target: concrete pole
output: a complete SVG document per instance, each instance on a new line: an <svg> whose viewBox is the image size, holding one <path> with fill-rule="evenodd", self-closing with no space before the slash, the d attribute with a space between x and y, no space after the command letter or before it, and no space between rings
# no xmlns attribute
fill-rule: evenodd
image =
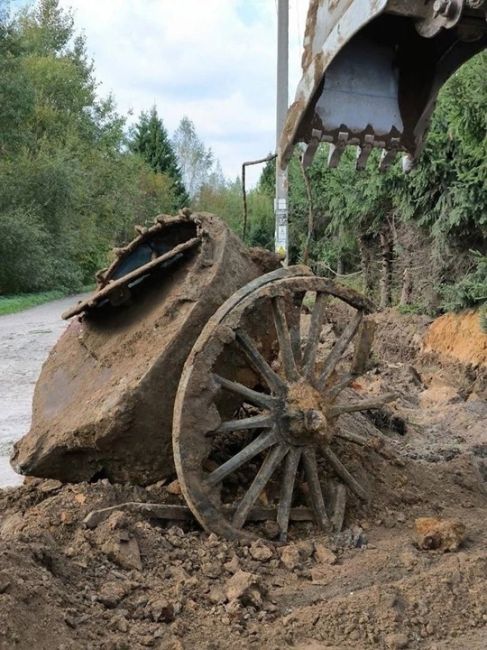
<svg viewBox="0 0 487 650"><path fill-rule="evenodd" d="M276 123L276 150L285 121L289 102L288 91L289 27L289 0L278 0L278 35L277 68L277 100ZM275 209L275 251L284 256L284 266L288 265L288 175L287 170L281 170L276 158L276 184Z"/></svg>

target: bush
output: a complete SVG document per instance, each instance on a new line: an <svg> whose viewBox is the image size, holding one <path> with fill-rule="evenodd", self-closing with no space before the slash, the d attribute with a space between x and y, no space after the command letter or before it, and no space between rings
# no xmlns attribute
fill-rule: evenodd
<svg viewBox="0 0 487 650"><path fill-rule="evenodd" d="M39 291L49 286L53 270L52 261L47 253L49 249L49 238L37 216L31 212L19 209L0 214L0 258L2 262L0 266L0 293L14 293L28 291Z"/></svg>
<svg viewBox="0 0 487 650"><path fill-rule="evenodd" d="M470 307L475 307L487 301L487 256L483 255L475 251L471 251L474 256L475 266L474 270L464 276L460 281L453 285L443 285L440 289L440 293L443 301L441 306L448 311L458 311Z"/></svg>

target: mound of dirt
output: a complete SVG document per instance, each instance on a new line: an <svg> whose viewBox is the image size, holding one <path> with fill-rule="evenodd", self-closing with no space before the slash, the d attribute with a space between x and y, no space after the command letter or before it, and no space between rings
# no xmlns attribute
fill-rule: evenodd
<svg viewBox="0 0 487 650"><path fill-rule="evenodd" d="M0 491L0 649L81 650L88 648L103 650L265 648L433 648L435 643L448 643L486 632L487 600L484 584L487 567L485 520L486 497L470 460L466 455L432 466L405 458L400 454L393 462L370 457L372 493L370 506L357 506L349 513L348 528L334 536L313 536L307 523L291 525L291 542L282 548L265 542L231 543L201 532L192 520L168 521L124 510L123 502L179 503L173 486L158 484L145 488L111 485L107 480L64 486L56 481L32 480L21 488ZM433 514L460 520L467 530L467 540L457 554L420 550L415 543L414 519ZM111 507L107 516L87 525L82 522L91 511Z"/></svg>
<svg viewBox="0 0 487 650"><path fill-rule="evenodd" d="M478 310L471 310L457 314L447 314L435 320L428 329L423 341L423 354L433 353L447 357L467 365L478 366L487 365L487 334L481 330Z"/></svg>

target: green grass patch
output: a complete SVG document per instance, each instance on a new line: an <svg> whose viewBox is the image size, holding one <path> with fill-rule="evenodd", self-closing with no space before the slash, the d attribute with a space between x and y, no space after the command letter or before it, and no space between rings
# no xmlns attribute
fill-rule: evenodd
<svg viewBox="0 0 487 650"><path fill-rule="evenodd" d="M63 298L71 293L59 289L45 292L11 295L0 296L0 316L15 313L49 302ZM80 292L87 292L93 290L94 286L90 285L82 288Z"/></svg>

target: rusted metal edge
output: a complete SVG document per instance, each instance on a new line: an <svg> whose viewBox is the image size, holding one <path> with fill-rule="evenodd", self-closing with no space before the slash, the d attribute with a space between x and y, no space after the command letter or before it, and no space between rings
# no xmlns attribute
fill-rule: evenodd
<svg viewBox="0 0 487 650"><path fill-rule="evenodd" d="M133 502L124 503L90 512L83 520L84 525L90 529L95 528L109 517L115 511L124 511L147 516L151 518L166 520L185 521L194 520L194 516L189 507L184 505L165 504ZM255 522L271 520L276 521L277 513L277 509L273 507L258 507L252 509L248 515L247 520ZM290 509L290 519L293 521L313 521L313 516L312 512L308 507L301 506ZM225 507L224 509L228 515L232 515L236 509L235 507Z"/></svg>
<svg viewBox="0 0 487 650"><path fill-rule="evenodd" d="M87 299L68 309L62 314L62 318L66 320L81 313L86 309L92 308L103 299L107 298L114 290L127 285L127 283L140 277L151 271L161 264L165 262L169 261L178 255L196 247L201 243L201 237L198 236L180 244L164 254L160 256L120 278L112 282L110 282L104 287L93 294Z"/></svg>
<svg viewBox="0 0 487 650"><path fill-rule="evenodd" d="M277 149L279 166L284 169L288 164L293 152L298 130L315 95L322 81L323 76L333 60L351 38L361 29L384 11L389 0L375 0L349 4L319 47L315 43L313 38L308 47L311 51L303 55L306 66L296 92L295 100L289 109L284 127L280 136ZM314 33L316 29L316 23L314 27L307 25L307 29ZM314 19L318 21L318 13ZM314 48L315 54L311 53Z"/></svg>
<svg viewBox="0 0 487 650"><path fill-rule="evenodd" d="M110 280L110 276L116 269L120 263L120 260L138 248L141 244L152 239L154 235L160 234L170 227L181 224L188 223L192 221L198 226L198 219L191 217L190 211L185 209L181 214L174 216L163 214L157 215L154 219L154 225L147 228L143 228L141 233L127 244L119 249L120 255L112 263L100 276L99 281L99 289L103 288ZM139 231L137 225L135 230Z"/></svg>

